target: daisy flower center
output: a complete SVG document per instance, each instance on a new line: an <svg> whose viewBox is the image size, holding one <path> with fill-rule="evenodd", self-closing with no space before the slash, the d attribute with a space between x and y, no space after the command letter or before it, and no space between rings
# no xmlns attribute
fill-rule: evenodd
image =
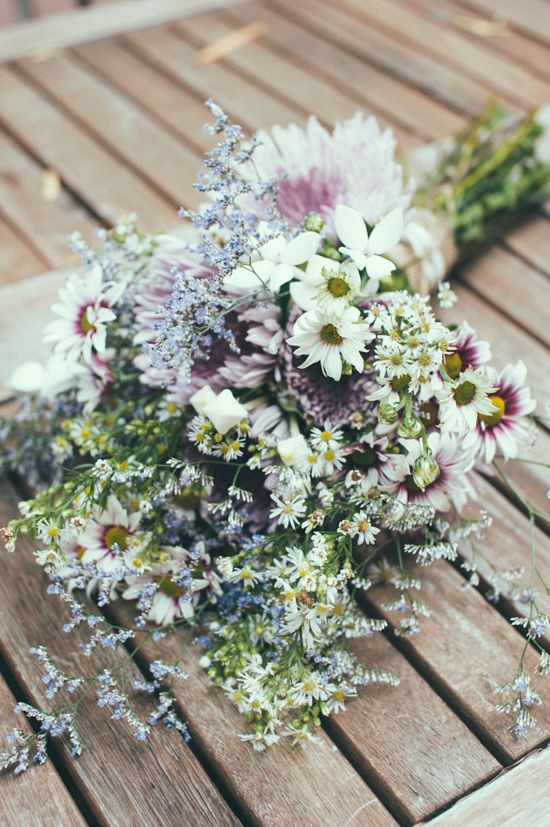
<svg viewBox="0 0 550 827"><path fill-rule="evenodd" d="M479 419L489 427L493 427L499 423L504 415L505 411L505 402L499 395L492 395L488 397L497 410L489 414L480 414Z"/></svg>
<svg viewBox="0 0 550 827"><path fill-rule="evenodd" d="M80 327L83 333L86 334L94 329L94 324L90 321L89 316L89 307L85 307L80 318Z"/></svg>
<svg viewBox="0 0 550 827"><path fill-rule="evenodd" d="M366 446L359 451L354 452L351 458L355 465L366 467L371 466L375 464L377 458L376 454L374 450L368 446Z"/></svg>
<svg viewBox="0 0 550 827"><path fill-rule="evenodd" d="M332 276L328 281L327 287L332 296L336 298L342 297L348 294L350 290L350 287L346 280L340 276Z"/></svg>
<svg viewBox="0 0 550 827"><path fill-rule="evenodd" d="M344 341L337 328L334 324L329 323L324 325L321 329L320 333L320 337L323 342L330 345L340 346Z"/></svg>
<svg viewBox="0 0 550 827"><path fill-rule="evenodd" d="M126 550L128 543L128 532L123 528L119 526L111 526L106 531L104 537L105 544L111 551L115 546L120 550Z"/></svg>
<svg viewBox="0 0 550 827"><path fill-rule="evenodd" d="M457 378L460 373L462 369L463 364L462 360L460 356L457 352L455 352L445 356L443 361L445 369L448 375L453 379Z"/></svg>
<svg viewBox="0 0 550 827"><path fill-rule="evenodd" d="M158 580L158 583L159 590L171 598L178 599L183 595L184 589L170 576L164 576Z"/></svg>
<svg viewBox="0 0 550 827"><path fill-rule="evenodd" d="M398 393L406 390L409 384L410 378L411 377L407 374L400 375L402 376L395 377L390 381L390 385L393 391Z"/></svg>
<svg viewBox="0 0 550 827"><path fill-rule="evenodd" d="M476 387L474 383L468 381L464 381L454 389L453 394L454 399L457 405L461 406L470 403L474 397L476 392Z"/></svg>

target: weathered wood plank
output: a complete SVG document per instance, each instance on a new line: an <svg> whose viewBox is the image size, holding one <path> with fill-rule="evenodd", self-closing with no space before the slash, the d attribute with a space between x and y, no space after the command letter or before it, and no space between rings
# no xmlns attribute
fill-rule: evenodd
<svg viewBox="0 0 550 827"><path fill-rule="evenodd" d="M203 103L176 81L139 58L125 46L122 40L111 39L83 45L74 50L80 59L90 66L110 83L153 115L164 125L183 137L190 146L201 152L209 142L203 127L210 116Z"/></svg>
<svg viewBox="0 0 550 827"><path fill-rule="evenodd" d="M537 708L539 724L523 739L508 732L509 720L502 714L495 711L500 696L494 694L498 686L513 679L524 645L524 639L478 592L470 588L462 589L463 577L448 563L436 563L427 570L420 568L413 574L422 580L421 598L434 610L431 618L422 618L420 635L399 638L399 647L420 671L469 724L483 741L504 762L513 762L533 748L550 738L550 688L543 677L534 684L543 698L543 706ZM396 592L393 587L377 586L366 594L369 606L373 599L378 605L395 599ZM525 667L532 671L538 660L534 651L528 650ZM396 621L395 614L382 609L382 613L391 624Z"/></svg>
<svg viewBox="0 0 550 827"><path fill-rule="evenodd" d="M259 20L269 27L263 43L272 44L285 58L298 61L310 71L318 75L356 99L359 105L378 113L383 113L384 117L410 132L423 138L434 138L446 135L460 127L461 119L429 96L405 84L352 54L344 48L320 36L292 18L286 9L277 9L272 3L269 7L256 3L231 9L231 14L223 16L244 24L247 19ZM313 100L311 104L323 110L323 100Z"/></svg>
<svg viewBox="0 0 550 827"><path fill-rule="evenodd" d="M137 4L132 0L108 5L75 10L59 14L48 18L24 22L0 32L0 61L14 60L33 55L39 55L81 43L155 25L211 8L217 8L239 2L239 0L186 0L185 5L179 0L141 0Z"/></svg>
<svg viewBox="0 0 550 827"><path fill-rule="evenodd" d="M35 248L29 244L2 219L0 214L0 247L2 254L0 258L0 286L16 282L43 270L45 260Z"/></svg>
<svg viewBox="0 0 550 827"><path fill-rule="evenodd" d="M79 759L73 759L65 743L59 745L60 760L77 785L83 797L101 825L123 827L165 825L167 801L184 824L223 827L240 823L229 809L191 750L175 732L155 730L147 743L137 742L123 722L114 722L90 700L80 720L81 736L87 748ZM3 609L0 618L0 651L12 674L32 703L43 704L43 686L36 661L28 655L29 647L43 643L67 666L68 640L61 628L67 617L61 602L44 594L47 580L34 560L32 544L22 538L17 552L9 556L4 552L0 592ZM92 662L99 668L114 668L124 661L124 655L103 650L90 659L79 652L78 643L82 639L76 631L71 636L72 663L77 671L89 674ZM0 525L17 514L17 494L5 481L0 487ZM138 669L130 665L129 670L139 677Z"/></svg>
<svg viewBox="0 0 550 827"><path fill-rule="evenodd" d="M527 757L522 762L503 773L493 781L462 800L450 809L430 822L430 827L461 827L479 825L486 827L517 827L517 825L529 825L529 827L548 827L548 808L550 801L548 794L548 778L550 771L550 749L546 748Z"/></svg>
<svg viewBox="0 0 550 827"><path fill-rule="evenodd" d="M77 259L69 247L68 236L76 230L89 235L98 224L75 200L63 186L62 182L57 196L51 200L45 200L41 195L43 181L44 167L22 150L20 146L5 134L0 132L0 191L1 209L23 236L28 237L39 250L50 268L57 268L67 266ZM41 267L34 272L40 272L45 268Z"/></svg>
<svg viewBox="0 0 550 827"><path fill-rule="evenodd" d="M362 661L370 667L394 672L401 680L400 686L391 688L376 684L360 689L358 698L349 703L347 709L327 721L326 728L341 748L353 757L355 765L362 766L378 790L382 791L400 818L408 823L427 817L472 786L480 784L492 776L500 765L434 691L383 635L378 634L352 643L352 648Z"/></svg>
<svg viewBox="0 0 550 827"><path fill-rule="evenodd" d="M387 34L367 24L340 14L338 9L325 6L321 15L316 0L302 0L298 6L290 0L276 0L276 7L295 20L299 21L329 40L349 50L357 56L377 66L384 72L398 77L462 114L479 112L486 102L487 92L483 86L460 72L427 55L424 50L418 50Z"/></svg>
<svg viewBox="0 0 550 827"><path fill-rule="evenodd" d="M84 130L70 119L13 70L0 66L0 106L1 118L20 143L41 159L44 164L55 169L68 186L97 215L108 225L116 223L122 215L137 209L145 231L170 227L176 221L176 211L169 203L115 158Z"/></svg>
<svg viewBox="0 0 550 827"><path fill-rule="evenodd" d="M332 125L335 120L347 117L358 109L358 99L376 111L388 111L388 91L394 95L394 109L390 114L400 139L404 137L399 126L399 101L408 91L403 86L379 72L362 62L347 89L342 85L336 86L326 71L319 72L320 62L327 69L329 64L312 44L304 44L304 31L299 32L301 48L296 50L289 34L290 22L281 20L270 9L254 6L253 19L258 19L267 26L267 33L259 42L248 44L223 59L228 63L253 76L269 89L281 88L299 102L306 114L313 112L325 123ZM249 10L237 9L235 15L201 15L177 24L176 29L194 38L202 46L235 30L244 23ZM444 122L447 132L457 128L460 119L420 93L412 92L418 115L416 126L418 132L418 121L428 121L430 130L442 131ZM330 64L341 68L340 54L333 54Z"/></svg>
<svg viewBox="0 0 550 827"><path fill-rule="evenodd" d="M11 827L44 827L48 825L68 825L76 827L85 826L86 822L51 762L38 769L32 768L17 777L12 770L5 773L0 780L0 822ZM15 727L30 731L28 724L12 711L16 701L0 675L0 704L2 727L2 735Z"/></svg>
<svg viewBox="0 0 550 827"><path fill-rule="evenodd" d="M486 88L496 93L504 100L510 100L522 108L529 104L536 105L550 98L550 85L525 69L486 47L482 40L474 43L461 34L436 21L427 18L408 2L399 1L397 5L389 0L373 0L366 5L358 0L342 0L339 6L339 12L345 14L351 13L354 19L367 22L390 32L401 41L413 43L418 48L477 80Z"/></svg>
<svg viewBox="0 0 550 827"><path fill-rule="evenodd" d="M274 123L303 122L304 118L301 110L267 95L253 83L232 69L214 63L208 64L200 63L197 50L168 29L160 28L145 32L128 35L123 41L132 45L133 50L152 64L204 99L212 97L243 125L251 129L268 128Z"/></svg>
<svg viewBox="0 0 550 827"><path fill-rule="evenodd" d="M536 217L523 223L515 230L506 235L506 244L532 265L550 276L550 267L548 255L548 251L550 240L550 221L545 217Z"/></svg>
<svg viewBox="0 0 550 827"><path fill-rule="evenodd" d="M550 8L546 0L523 0L519 4L514 0L464 0L464 5L484 12L490 16L494 16L498 19L509 21L514 27L528 35L535 40L550 43Z"/></svg>
<svg viewBox="0 0 550 827"><path fill-rule="evenodd" d="M535 74L546 79L550 79L550 51L548 47L525 36L497 18L493 21L491 16L481 10L477 11L467 1L461 5L460 1L440 0L435 5L429 0L412 0L425 14L450 26L464 37L479 43L480 38L494 49L505 54L516 63L522 64ZM479 25L481 33L475 34L475 24ZM494 23L494 33L490 34L490 25Z"/></svg>
<svg viewBox="0 0 550 827"><path fill-rule="evenodd" d="M94 71L82 66L74 59L62 55L40 63L26 62L18 64L22 71L92 133L95 139L108 147L109 151L134 169L137 175L146 179L152 187L159 190L176 209L183 204L189 207L198 204L199 195L193 188L200 162L198 154L190 149L109 84L97 77ZM141 205L135 204L134 209L139 210Z"/></svg>
<svg viewBox="0 0 550 827"><path fill-rule="evenodd" d="M550 345L550 333L547 310L543 298L549 291L548 279L519 258L504 249L494 246L481 256L469 262L462 272L463 279L474 292L481 296L493 307L512 319L520 327L546 345Z"/></svg>

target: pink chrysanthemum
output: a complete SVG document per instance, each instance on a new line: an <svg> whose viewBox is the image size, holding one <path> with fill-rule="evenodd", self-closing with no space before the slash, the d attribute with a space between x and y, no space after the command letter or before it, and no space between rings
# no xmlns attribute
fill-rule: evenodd
<svg viewBox="0 0 550 827"><path fill-rule="evenodd" d="M524 418L535 409L536 403L531 396L529 387L525 383L527 370L525 364L520 360L515 365L509 364L499 373L490 369L491 380L497 389L494 395L489 397L496 409L493 413L479 417L476 432L480 454L485 462L490 463L494 459L497 449L506 459L517 457L518 445L528 442L527 424Z"/></svg>
<svg viewBox="0 0 550 827"><path fill-rule="evenodd" d="M434 431L428 435L428 446L431 458L436 462L439 468L439 475L421 491L413 476L414 463L423 455L422 441L418 440L402 440L408 453L390 457L383 469L383 481L389 492L404 502L409 502L431 506L438 511L448 511L452 505L460 512L470 497L475 495L467 473L473 468L475 453L475 441L466 442L452 435L438 433Z"/></svg>
<svg viewBox="0 0 550 827"><path fill-rule="evenodd" d="M148 354L141 352L133 362L142 371L141 382L154 387L167 387L169 399L179 403L186 403L195 391L207 383L216 391L227 387L242 388L258 387L273 368L281 345L283 332L280 325L280 309L271 302L243 308L226 316L226 324L233 334L238 353L232 350L228 342L221 338L215 343L207 359L195 359L190 380L181 381L176 368L159 369L154 367ZM143 282L136 300L137 306L134 344L142 344L155 341L156 335L156 326L163 318L162 309L171 295L174 282L173 268L189 274L190 278L209 277L211 273L200 256L190 251L183 242L172 239L163 244L152 260L148 280Z"/></svg>
<svg viewBox="0 0 550 827"><path fill-rule="evenodd" d="M336 123L331 133L314 117L310 117L305 130L294 124L285 127L275 126L270 133L259 131L260 144L253 156L254 165L247 170L251 180L259 175L263 181L284 174L278 185L277 205L284 218L292 225L299 225L309 213L314 212L323 217L328 235L334 237L333 213L336 204L344 204L359 211L368 223L374 224L398 206L405 209L410 205L413 189L411 182L404 188L401 166L394 159L396 140L390 129L382 130L374 117L359 112L345 121ZM261 203L252 203L252 210L262 213Z"/></svg>

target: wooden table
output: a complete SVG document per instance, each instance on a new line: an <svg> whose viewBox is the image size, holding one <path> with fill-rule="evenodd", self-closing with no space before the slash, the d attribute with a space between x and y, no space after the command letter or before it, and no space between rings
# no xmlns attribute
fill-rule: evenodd
<svg viewBox="0 0 550 827"><path fill-rule="evenodd" d="M211 95L248 129L304 121L311 111L327 125L363 107L393 126L404 144L435 138L456 130L494 93L516 111L550 100L550 3L538 0L299 0L241 4L209 2L222 7L199 14L201 3L158 2L165 24L151 29L120 32L120 21L94 19L88 30L82 12L77 26L48 22L49 29L34 28L17 40L16 61L0 65L0 330L4 378L16 362L40 352L38 335L62 269L75 264L65 238L74 228L89 236L95 226L112 224L123 213L136 210L146 230L174 227L178 206L194 204L193 183L205 145L203 100ZM435 611L418 637L406 639L380 635L358 644L371 665L394 669L402 679L398 689L365 688L349 708L326 723L318 747L279 745L261 756L234 737L244 724L220 692L210 688L193 650L185 662L190 677L178 689L178 702L193 734L189 746L169 732L142 744L90 704L83 731L88 749L77 761L63 745L54 748L49 766L1 780L0 820L15 827L93 825L293 825L317 827L408 825L432 819L443 827L492 827L549 824L550 686L539 686L547 702L538 713L539 725L524 741L509 735L504 719L493 711L495 686L512 675L523 640L508 619L526 609L508 598L494 606L485 599L488 569L482 566L480 589L462 589L464 572L444 562L424 573L424 597ZM496 365L522 357L539 403L548 397L548 218L543 210L459 274L460 302L448 318L467 318L492 345ZM27 543L14 556L3 555L0 582L0 704L9 706L13 695L34 702L42 695L35 665L27 657L29 647L42 641L61 656L68 645L59 629L64 610L53 598L44 598L45 584ZM494 482L480 479L481 500L496 518L486 537L486 552L494 564L510 568L529 563L527 519ZM538 467L513 465L509 474L543 509L548 482ZM9 481L2 488L0 523L14 515L20 495ZM255 22L255 39L232 51L226 36ZM537 533L541 569L550 574L550 544L542 528ZM135 669L137 675L155 655L145 648ZM549 437L542 431L535 453L548 453ZM216 61L203 49L214 41L219 48ZM508 25L486 22L497 11ZM0 57L7 38L0 29ZM52 51L56 35L64 50ZM103 660L112 664L119 656L112 653Z"/></svg>

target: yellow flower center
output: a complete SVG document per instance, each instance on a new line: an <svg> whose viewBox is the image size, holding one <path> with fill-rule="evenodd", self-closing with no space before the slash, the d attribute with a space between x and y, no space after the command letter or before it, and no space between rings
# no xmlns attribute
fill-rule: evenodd
<svg viewBox="0 0 550 827"><path fill-rule="evenodd" d="M178 599L184 594L184 590L170 575L166 575L161 578L158 581L159 590L171 598Z"/></svg>
<svg viewBox="0 0 550 827"><path fill-rule="evenodd" d="M123 551L127 549L129 533L122 527L118 526L110 526L105 533L104 540L106 546L111 550L116 545L118 549Z"/></svg>
<svg viewBox="0 0 550 827"><path fill-rule="evenodd" d="M500 422L505 412L505 402L499 395L491 395L489 398L492 404L496 407L495 411L489 414L479 414L479 420L485 423L486 427L492 428Z"/></svg>
<svg viewBox="0 0 550 827"><path fill-rule="evenodd" d="M475 395L476 391L476 387L474 383L468 381L464 381L453 390L453 396L457 405L462 406L471 402Z"/></svg>
<svg viewBox="0 0 550 827"><path fill-rule="evenodd" d="M448 375L453 379L457 378L460 373L462 369L463 364L462 360L460 356L457 352L455 352L445 356L443 361L445 369Z"/></svg>
<svg viewBox="0 0 550 827"><path fill-rule="evenodd" d="M407 374L402 375L397 377L395 377L391 380L390 385L393 391L398 392L405 391L407 388L411 377Z"/></svg>
<svg viewBox="0 0 550 827"><path fill-rule="evenodd" d="M320 332L320 337L323 342L330 345L334 345L338 346L342 344L344 340L342 336L339 333L337 327L333 324L330 323L323 326Z"/></svg>
<svg viewBox="0 0 550 827"><path fill-rule="evenodd" d="M328 291L336 298L338 298L347 295L349 292L350 288L348 284L345 279L339 276L334 276L336 277L331 277L328 281Z"/></svg>
<svg viewBox="0 0 550 827"><path fill-rule="evenodd" d="M90 308L86 307L83 312L80 319L80 327L83 333L86 334L95 328L94 327L89 318L89 309Z"/></svg>

